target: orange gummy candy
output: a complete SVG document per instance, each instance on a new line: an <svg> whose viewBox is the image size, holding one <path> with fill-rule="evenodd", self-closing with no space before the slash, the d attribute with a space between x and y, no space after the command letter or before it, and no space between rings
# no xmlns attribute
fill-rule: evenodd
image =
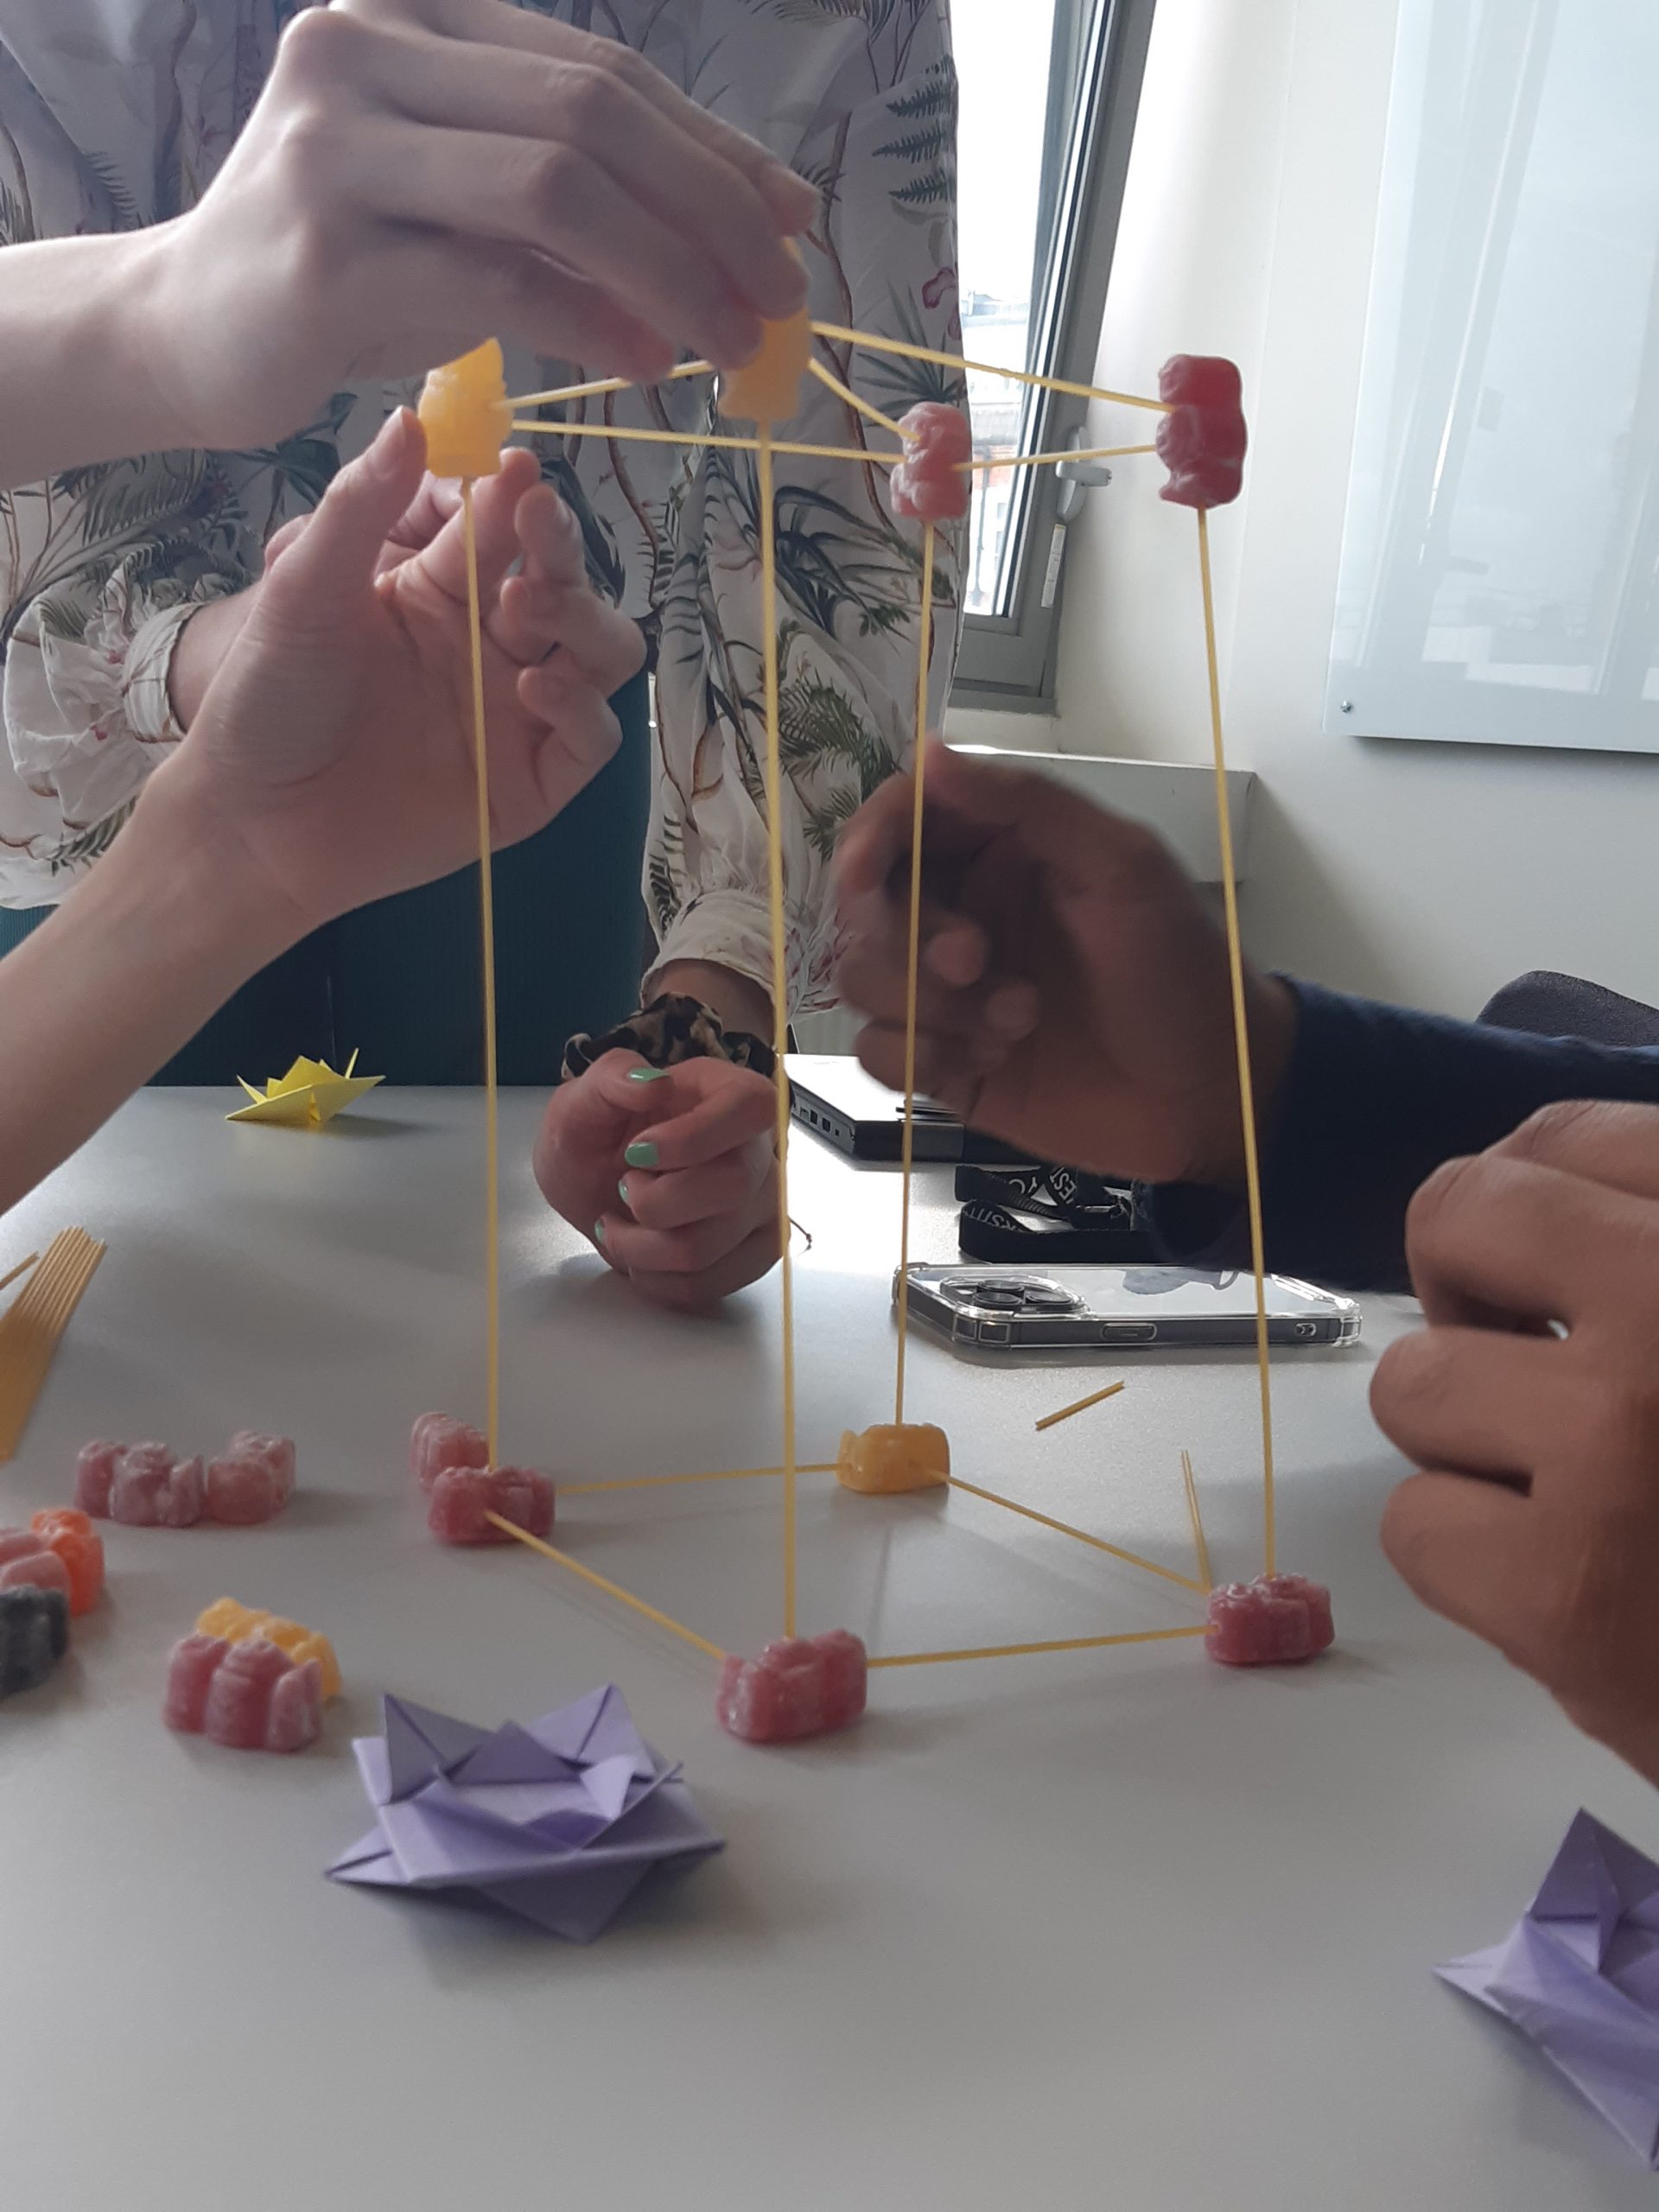
<svg viewBox="0 0 1659 2212"><path fill-rule="evenodd" d="M61 1560L68 1578L70 1613L77 1618L92 1610L104 1586L105 1557L102 1542L88 1516L76 1509L68 1507L40 1510L31 1517L31 1531Z"/></svg>
<svg viewBox="0 0 1659 2212"><path fill-rule="evenodd" d="M790 422L801 411L800 387L808 370L813 340L809 304L804 304L796 314L781 321L763 321L761 348L748 364L720 378L719 411L728 419L770 425Z"/></svg>
<svg viewBox="0 0 1659 2212"><path fill-rule="evenodd" d="M434 369L426 378L417 410L427 441L427 468L435 477L480 478L498 473L501 449L511 432L512 410L506 395L503 356L499 342L493 338L462 357Z"/></svg>
<svg viewBox="0 0 1659 2212"><path fill-rule="evenodd" d="M196 1622L196 1633L235 1644L257 1640L274 1644L300 1666L315 1658L318 1662L321 1678L321 1694L325 1702L339 1694L342 1679L334 1651L328 1639L296 1624L262 1611L245 1606L233 1599L222 1598L203 1611Z"/></svg>
<svg viewBox="0 0 1659 2212"><path fill-rule="evenodd" d="M933 1424L879 1424L861 1433L843 1432L838 1454L836 1475L842 1487L866 1495L896 1495L945 1484L950 1472L950 1448L944 1431Z"/></svg>

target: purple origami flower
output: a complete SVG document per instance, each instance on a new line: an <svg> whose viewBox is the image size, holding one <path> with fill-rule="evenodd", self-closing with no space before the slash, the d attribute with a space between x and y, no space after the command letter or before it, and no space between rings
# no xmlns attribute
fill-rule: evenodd
<svg viewBox="0 0 1659 2212"><path fill-rule="evenodd" d="M376 1827L326 1871L335 1880L374 1886L474 1891L568 1940L588 1942L604 1930L641 1882L656 1867L689 1865L723 1847L693 1804L680 1774L639 1737L620 1691L607 1686L524 1727L510 1721L492 1732L394 1697L383 1700L385 1734L354 1742L359 1770L378 1815Z"/></svg>
<svg viewBox="0 0 1659 2212"><path fill-rule="evenodd" d="M1503 1942L1439 1967L1440 1977L1518 2026L1649 2166L1659 2169L1659 1867L1585 1811L1576 1817L1533 1904Z"/></svg>

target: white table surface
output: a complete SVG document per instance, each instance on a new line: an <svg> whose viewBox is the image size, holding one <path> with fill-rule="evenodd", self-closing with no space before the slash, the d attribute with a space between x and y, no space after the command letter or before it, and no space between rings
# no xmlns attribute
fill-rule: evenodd
<svg viewBox="0 0 1659 2212"><path fill-rule="evenodd" d="M1395 1465L1366 1421L1368 1371L1403 1310L1374 1305L1363 1346L1280 1360L1281 1560L1334 1586L1340 1648L1306 1672L1230 1675L1187 1643L884 1674L859 1731L794 1751L742 1747L716 1728L709 1664L524 1552L445 1553L426 1537L403 1471L410 1419L431 1405L477 1413L481 1343L480 1107L474 1094L381 1091L325 1136L225 1125L218 1094L147 1094L0 1229L0 1264L79 1220L111 1243L0 1497L5 1520L67 1497L78 1445L101 1433L210 1449L241 1424L295 1434L304 1485L283 1522L257 1530L108 1531L111 1592L49 1688L0 1706L0 2202L18 2206L423 2211L466 2202L719 2212L1008 2212L1008 2207L1513 2212L1653 2206L1652 2179L1513 2033L1433 1981L1434 1961L1497 1938L1522 1909L1580 1802L1654 1850L1659 1802L1489 1653L1418 1610L1379 1558L1373 1531ZM533 1716L607 1679L621 1684L645 1733L677 1758L729 1849L582 1950L477 1911L330 1885L321 1868L369 1823L348 1746L387 1688L485 1723ZM538 1101L505 1100L505 1443L570 1478L771 1462L776 1453L775 1282L702 1324L645 1313L540 1205L524 1164ZM1114 1371L975 1368L918 1342L910 1410L950 1429L957 1470L1185 1566L1178 1449L1194 1452L1219 1570L1257 1571L1253 1375L1227 1354L1133 1366L1124 1395L1039 1438L1031 1422ZM807 1626L850 1625L887 1650L1103 1632L1186 1618L1183 1597L976 1502L868 1501L806 1484L802 1582ZM798 1141L794 1211L817 1240L798 1268L803 1458L829 1457L840 1427L888 1418L897 1179ZM721 1642L748 1648L778 1628L780 1510L774 1484L753 1483L570 1500L561 1525L570 1548ZM336 1639L349 1689L321 1745L294 1761L228 1752L166 1732L158 1711L167 1649L223 1592L289 1612ZM947 1173L932 1173L918 1256L954 1257Z"/></svg>

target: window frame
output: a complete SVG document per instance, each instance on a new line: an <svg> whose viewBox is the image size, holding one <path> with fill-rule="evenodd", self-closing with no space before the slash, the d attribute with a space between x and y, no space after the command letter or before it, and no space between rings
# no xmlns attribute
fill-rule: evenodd
<svg viewBox="0 0 1659 2212"><path fill-rule="evenodd" d="M1062 0L1072 12L1070 36L1057 17L1050 122L1073 116L1065 163L1054 175L1059 189L1046 184L1038 226L1039 238L1052 229L1055 238L1032 297L1039 342L1029 353L1059 378L1086 383L1093 377L1156 0ZM1026 470L1014 522L1014 580L1007 613L965 615L951 701L957 705L1044 713L1052 709L1058 620L1065 596L1064 566L1052 606L1042 603L1061 487L1053 469ZM1057 450L1084 423L1090 403L1069 395L1035 391L1025 419L1026 450ZM1091 89L1081 102L1071 96L1071 83Z"/></svg>

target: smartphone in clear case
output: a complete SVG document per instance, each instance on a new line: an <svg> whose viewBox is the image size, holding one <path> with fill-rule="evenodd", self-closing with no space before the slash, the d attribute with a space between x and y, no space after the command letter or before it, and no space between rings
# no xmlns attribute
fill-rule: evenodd
<svg viewBox="0 0 1659 2212"><path fill-rule="evenodd" d="M1247 1272L1210 1273L1168 1267L1058 1268L1051 1272L994 1267L913 1265L908 1271L910 1313L960 1348L987 1352L1097 1348L1122 1351L1253 1344L1256 1325L1254 1282ZM1266 1283L1269 1344L1298 1347L1349 1344L1361 1335L1361 1313L1355 1301L1292 1279L1273 1276Z"/></svg>

